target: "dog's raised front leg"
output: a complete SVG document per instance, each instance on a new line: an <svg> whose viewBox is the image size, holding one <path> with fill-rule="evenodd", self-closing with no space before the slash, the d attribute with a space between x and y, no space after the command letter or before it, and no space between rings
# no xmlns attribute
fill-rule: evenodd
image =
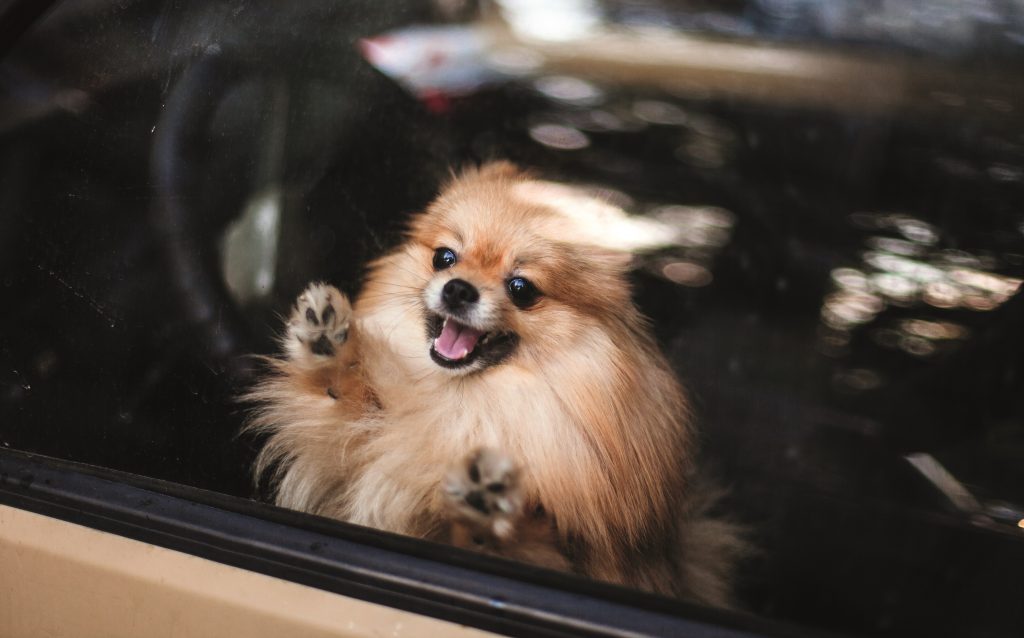
<svg viewBox="0 0 1024 638"><path fill-rule="evenodd" d="M286 326L286 333L283 339L283 349L288 360L306 367L313 367L332 361L348 338L352 310L347 296L332 285L317 282L309 285L298 298Z"/></svg>

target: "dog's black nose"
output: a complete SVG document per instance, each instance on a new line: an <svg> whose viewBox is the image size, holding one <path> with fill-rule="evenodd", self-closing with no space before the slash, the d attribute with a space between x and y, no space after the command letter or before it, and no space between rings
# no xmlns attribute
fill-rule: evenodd
<svg viewBox="0 0 1024 638"><path fill-rule="evenodd" d="M472 284L460 279L452 279L445 284L442 290L441 295L443 303L449 310L454 311L460 310L466 306L475 302L479 299L479 292Z"/></svg>

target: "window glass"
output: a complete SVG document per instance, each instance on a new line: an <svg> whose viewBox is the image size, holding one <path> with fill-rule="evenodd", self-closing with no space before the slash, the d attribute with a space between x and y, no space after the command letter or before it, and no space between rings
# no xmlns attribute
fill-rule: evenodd
<svg viewBox="0 0 1024 638"><path fill-rule="evenodd" d="M0 445L253 498L252 463L261 440L238 436L248 410L239 399L261 367L252 354L272 354L292 302L311 280L325 280L355 295L370 261L398 243L409 215L426 207L453 169L504 158L550 179L574 184L628 211L631 231L615 238L633 251L633 295L693 398L704 463L728 492L717 507L747 528L756 552L743 563L737 585L742 610L789 623L857 635L1019 635L1024 566L1024 6L995 0L862 3L807 0L654 1L650 0L244 2L195 4L70 0L58 4L9 48L0 72Z"/></svg>

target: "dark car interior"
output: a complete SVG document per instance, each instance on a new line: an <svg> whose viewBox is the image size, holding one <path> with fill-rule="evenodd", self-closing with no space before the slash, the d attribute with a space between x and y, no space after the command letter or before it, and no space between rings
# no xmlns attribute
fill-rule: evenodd
<svg viewBox="0 0 1024 638"><path fill-rule="evenodd" d="M636 253L635 297L696 403L704 464L730 491L721 508L749 528L758 553L742 567L739 615L767 619L763 634L1019 636L1024 623L1024 92L1024 7L1012 2L820 2L813 0L610 0L549 3L416 1L170 3L66 0L29 20L9 7L0 17L25 28L5 41L0 73L0 451L16 450L165 482L261 503L267 497L250 472L260 440L239 434L248 407L239 399L261 366L252 355L272 354L288 306L310 280L323 279L354 295L368 261L399 241L406 216L427 204L453 168L506 158L553 179L595 189L633 215L682 228L678 242ZM640 53L618 55L622 41Z"/></svg>

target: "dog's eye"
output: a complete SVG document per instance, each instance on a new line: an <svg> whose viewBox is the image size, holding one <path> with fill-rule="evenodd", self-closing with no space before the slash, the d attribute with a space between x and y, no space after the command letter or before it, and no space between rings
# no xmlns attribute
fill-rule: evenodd
<svg viewBox="0 0 1024 638"><path fill-rule="evenodd" d="M455 252L450 249L445 247L442 247L435 250L433 258L433 266L435 270L443 270L449 268L455 264L457 260Z"/></svg>
<svg viewBox="0 0 1024 638"><path fill-rule="evenodd" d="M515 305L521 308L525 308L534 304L540 293L534 285L528 280L522 277L514 277L508 280L507 285L508 291L511 299Z"/></svg>

